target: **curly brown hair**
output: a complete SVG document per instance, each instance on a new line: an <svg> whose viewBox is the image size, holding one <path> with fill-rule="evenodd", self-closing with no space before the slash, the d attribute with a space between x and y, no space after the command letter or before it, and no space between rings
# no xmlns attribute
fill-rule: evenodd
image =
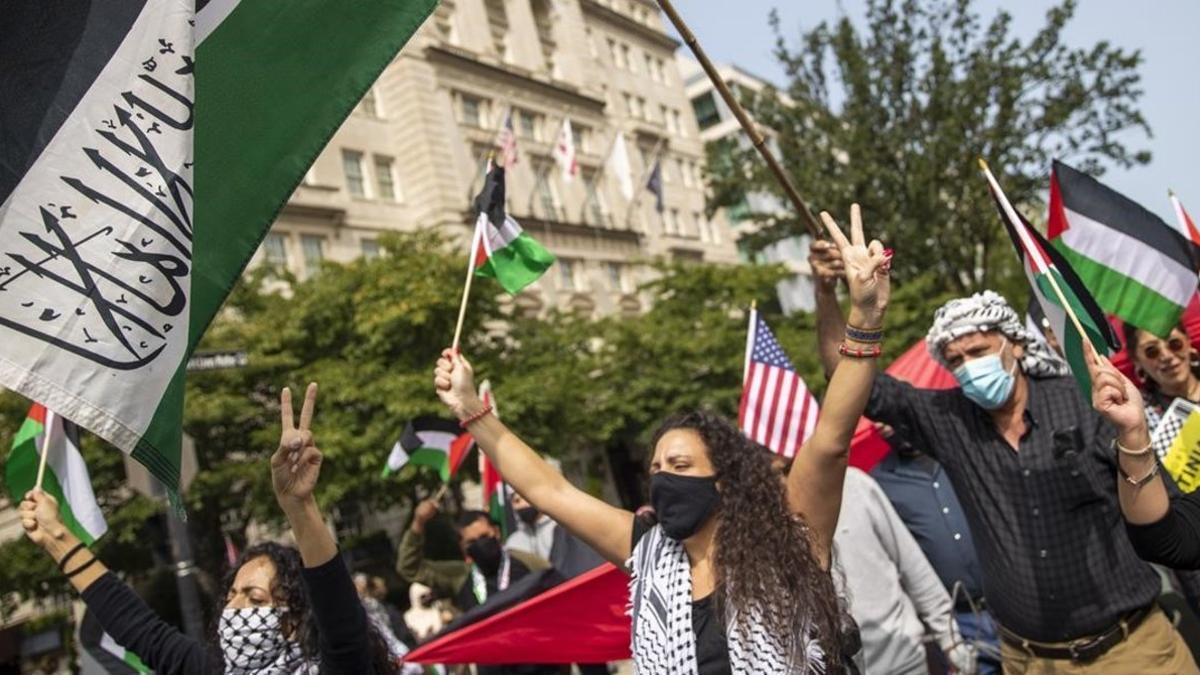
<svg viewBox="0 0 1200 675"><path fill-rule="evenodd" d="M267 558L274 565L275 573L269 591L279 606L287 609L281 616L281 630L296 641L304 658L313 662L320 659L318 629L301 573L303 562L297 549L273 542L263 542L244 549L236 564L228 570L224 579L222 600L227 596L238 572L246 563L259 558ZM367 626L368 649L374 666L372 673L376 675L390 675L400 672L397 664L391 660L385 639L368 619ZM210 662L220 668L212 672L224 672L223 658L215 647L220 643L217 634L219 610L211 628L210 648L215 656Z"/></svg>
<svg viewBox="0 0 1200 675"><path fill-rule="evenodd" d="M748 439L724 417L703 409L679 413L665 420L653 436L652 449L668 431L683 429L696 431L704 443L720 489L714 565L717 587L716 598L721 614L729 622L733 609L759 608L764 629L784 640L795 663L804 664L803 636L813 635L822 647L828 672L840 672L852 650L843 629L846 617L830 572L822 567L813 550L810 531L805 521L790 509L779 469L772 464L776 456Z"/></svg>

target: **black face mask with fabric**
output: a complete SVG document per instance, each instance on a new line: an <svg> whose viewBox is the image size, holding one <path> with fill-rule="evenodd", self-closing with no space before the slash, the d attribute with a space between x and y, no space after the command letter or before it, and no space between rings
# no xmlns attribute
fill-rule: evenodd
<svg viewBox="0 0 1200 675"><path fill-rule="evenodd" d="M720 498L716 485L716 476L702 477L686 476L664 472L652 474L650 482L650 501L664 533L674 540L684 540L696 533L708 519L717 506Z"/></svg>
<svg viewBox="0 0 1200 675"><path fill-rule="evenodd" d="M492 536L486 536L475 540L466 547L466 551L482 574L487 577L495 576L499 569L502 559L502 548L498 539Z"/></svg>
<svg viewBox="0 0 1200 675"><path fill-rule="evenodd" d="M515 510L516 517L527 525L533 526L541 515L539 511L534 507L524 507Z"/></svg>

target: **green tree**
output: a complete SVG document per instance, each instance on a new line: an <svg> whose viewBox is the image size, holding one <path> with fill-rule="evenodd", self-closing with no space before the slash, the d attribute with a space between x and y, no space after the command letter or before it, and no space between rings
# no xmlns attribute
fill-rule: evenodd
<svg viewBox="0 0 1200 675"><path fill-rule="evenodd" d="M1124 145L1131 132L1150 132L1139 110L1141 54L1101 42L1083 49L1065 46L1062 33L1075 12L1076 0L1066 0L1048 11L1044 26L1027 41L1012 35L1010 14L1002 10L986 21L972 0L868 0L865 23L859 28L848 18L816 26L794 43L781 33L777 15L771 17L777 36L776 54L788 73L788 106L771 90L749 102L758 122L773 130L784 163L815 208L842 214L853 200L861 203L871 230L897 249L895 273L899 284L929 273L939 288L962 294L990 287L1010 293L1020 288L1015 258L977 167L977 158L987 158L1014 204L1038 205L1051 159L1056 157L1099 175L1106 164L1127 167L1148 162L1151 155ZM737 204L748 190L783 195L752 150L726 145L710 149L715 206ZM748 241L755 248L805 231L795 212L751 214L766 226Z"/></svg>

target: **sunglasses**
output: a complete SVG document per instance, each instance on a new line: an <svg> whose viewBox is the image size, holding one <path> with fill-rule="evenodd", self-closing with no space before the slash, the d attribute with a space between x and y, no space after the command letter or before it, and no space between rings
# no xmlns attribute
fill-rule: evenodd
<svg viewBox="0 0 1200 675"><path fill-rule="evenodd" d="M1183 352L1187 347L1187 343L1184 339L1177 337L1172 337L1166 341L1166 347L1172 353L1177 355ZM1154 361L1163 356L1163 351L1159 344L1149 344L1142 351L1142 355L1146 360Z"/></svg>

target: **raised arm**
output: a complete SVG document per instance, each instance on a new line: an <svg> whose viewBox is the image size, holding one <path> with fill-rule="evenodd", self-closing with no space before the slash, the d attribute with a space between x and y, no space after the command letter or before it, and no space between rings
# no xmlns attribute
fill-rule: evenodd
<svg viewBox="0 0 1200 675"><path fill-rule="evenodd" d="M531 504L590 545L605 558L621 566L630 556L633 521L633 513L612 506L575 487L492 414L486 413L475 389L473 371L465 357L446 349L437 363L435 374L435 386L438 396L458 419L467 421L467 427L479 447L489 458L506 481Z"/></svg>
<svg viewBox="0 0 1200 675"><path fill-rule="evenodd" d="M793 509L804 516L812 529L818 553L827 563L838 518L850 442L855 428L869 398L876 370L878 342L867 334L882 330L883 320L890 294L889 266L891 254L876 240L866 243L859 206L855 203L851 208L851 238L847 239L831 216L822 212L822 218L844 262L851 300L850 325L858 329L861 342L845 337L847 356L838 361L825 395L819 420L812 436L799 452L788 477L789 499Z"/></svg>
<svg viewBox="0 0 1200 675"><path fill-rule="evenodd" d="M837 288L840 279L844 278L845 268L840 251L834 242L823 240L814 240L810 246L809 260L815 283L815 294L818 346L819 354L826 377L830 377L840 360L838 347L844 335L845 319L837 297Z"/></svg>
<svg viewBox="0 0 1200 675"><path fill-rule="evenodd" d="M307 388L298 426L295 425L291 391L285 387L281 393L281 438L278 448L271 458L272 481L277 501L289 521L305 567L314 568L329 562L337 555L337 543L323 519L313 494L319 475L322 457L310 430L317 394L317 383L310 383Z"/></svg>

